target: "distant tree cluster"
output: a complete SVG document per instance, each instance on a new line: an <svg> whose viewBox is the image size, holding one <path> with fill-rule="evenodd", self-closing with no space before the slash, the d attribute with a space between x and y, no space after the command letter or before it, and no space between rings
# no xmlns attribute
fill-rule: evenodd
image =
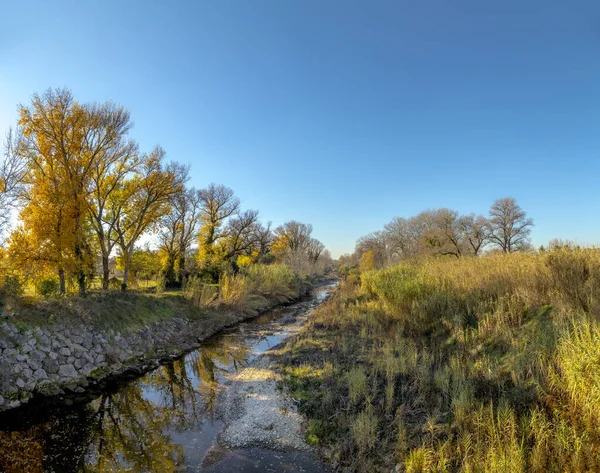
<svg viewBox="0 0 600 473"><path fill-rule="evenodd" d="M400 260L414 257L425 254L439 256L447 256L459 258L465 256L478 256L485 250L494 250L506 253L531 249L530 236L533 221L511 196L494 201L487 216L473 214L461 215L456 211L445 208L424 211L410 218L397 217L385 225L384 229L362 237L357 242L354 258L359 261L363 267L379 267Z"/></svg>
<svg viewBox="0 0 600 473"><path fill-rule="evenodd" d="M76 101L68 89L35 94L29 106L19 106L18 127L6 135L0 174L0 231L6 231L11 213L18 212L18 226L12 230L2 251L5 264L31 279L55 275L59 293L65 294L68 282L74 282L83 296L99 271L104 291L111 286L111 259L118 254L117 265L122 271L121 289L126 290L132 277L148 277L161 274L167 287L180 286L190 273L216 283L222 273L260 262L284 261L307 270L307 265L316 265L323 251L323 244L310 237L312 226L290 221L273 232L270 224L260 223L258 211L241 209L239 200L228 187L214 184L200 190L187 186L189 168L178 163L167 161L165 151L158 146L149 152L142 152L129 135L132 125L129 111L110 102L82 104ZM156 236L158 248L140 247L140 242L147 234ZM306 241L295 235L291 228L301 227Z"/></svg>

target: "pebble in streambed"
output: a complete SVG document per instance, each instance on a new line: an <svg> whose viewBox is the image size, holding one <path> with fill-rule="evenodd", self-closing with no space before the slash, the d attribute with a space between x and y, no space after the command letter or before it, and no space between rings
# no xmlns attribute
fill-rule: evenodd
<svg viewBox="0 0 600 473"><path fill-rule="evenodd" d="M219 445L207 456L200 471L207 473L232 472L256 473L260 472L289 473L327 473L331 471L326 465L318 460L314 449L305 442L302 427L303 419L292 400L278 388L281 376L273 367L273 357L280 355L276 347L253 361L248 366L229 376L227 386L222 395L219 411L221 420L226 424L218 438ZM298 331L305 319L306 314L285 328L288 336Z"/></svg>

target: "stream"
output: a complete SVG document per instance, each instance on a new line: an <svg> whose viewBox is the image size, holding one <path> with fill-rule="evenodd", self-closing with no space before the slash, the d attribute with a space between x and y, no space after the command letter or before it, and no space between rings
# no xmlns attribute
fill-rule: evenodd
<svg viewBox="0 0 600 473"><path fill-rule="evenodd" d="M241 473L286 472L326 473L330 471L309 448L287 448L273 444L253 443L252 437L243 446L233 446L221 441L223 430L239 427L229 424L237 419L230 415L231 405L224 402L234 394L238 397L249 397L253 394L228 393L227 389L239 391L240 382L231 380L260 362L262 369L272 363L266 353L296 331L311 311L327 297L332 289L331 285L315 288L311 297L295 304L274 310L225 330L205 341L200 347L137 378L112 384L103 391L94 394L32 403L0 415L0 472L10 473L17 472L161 472Z"/></svg>

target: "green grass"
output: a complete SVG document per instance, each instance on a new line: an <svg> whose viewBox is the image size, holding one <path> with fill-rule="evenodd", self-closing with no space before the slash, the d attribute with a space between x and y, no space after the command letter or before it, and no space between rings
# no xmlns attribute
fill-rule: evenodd
<svg viewBox="0 0 600 473"><path fill-rule="evenodd" d="M225 313L233 313L239 315L252 315L279 304L298 298L310 284L285 265L253 265L237 275L224 275L218 285L205 284L200 279L191 279L183 290L175 290L158 293L142 284L140 288L123 293L118 290L103 291L93 288L85 298L75 295L43 297L27 291L21 296L6 297L3 302L5 315L13 322L23 328L58 323L66 324L83 322L100 328L121 331L135 330L141 327L174 317L215 319L219 323L217 319Z"/></svg>
<svg viewBox="0 0 600 473"><path fill-rule="evenodd" d="M176 317L198 317L202 315L201 311L192 307L181 294L171 292L157 295L153 294L134 292L122 293L117 290L107 292L93 292L84 298L77 296L54 298L24 297L18 301L9 302L5 307L9 320L21 326L42 326L54 323L60 323L65 324L82 322L106 329L112 329L116 331L131 330L166 319Z"/></svg>

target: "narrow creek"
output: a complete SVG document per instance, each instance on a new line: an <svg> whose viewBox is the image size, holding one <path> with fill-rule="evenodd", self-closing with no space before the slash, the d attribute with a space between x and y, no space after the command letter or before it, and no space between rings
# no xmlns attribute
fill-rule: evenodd
<svg viewBox="0 0 600 473"><path fill-rule="evenodd" d="M287 447L286 438L266 441L259 435L254 438L254 432L264 429L263 433L287 436L286 430L278 430L277 419L295 415L279 405L263 393L252 393L248 383L241 383L238 377L246 371L263 372L273 362L265 354L295 332L312 310L326 298L332 289L333 285L316 288L309 299L267 313L222 332L204 342L201 347L138 378L117 383L95 394L93 398L69 398L56 402L35 403L0 415L0 471L8 473L19 472L191 472L214 473L238 472L243 473L284 472L324 473L330 471L308 448ZM247 420L248 416L261 415L260 404L250 404L244 408L251 411L237 416L232 413L245 407L236 406L237 399L243 404L246 398L254 402L265 402L265 414L276 414L268 425L257 427ZM230 430L235 442L221 441ZM285 397L271 388L271 397Z"/></svg>

